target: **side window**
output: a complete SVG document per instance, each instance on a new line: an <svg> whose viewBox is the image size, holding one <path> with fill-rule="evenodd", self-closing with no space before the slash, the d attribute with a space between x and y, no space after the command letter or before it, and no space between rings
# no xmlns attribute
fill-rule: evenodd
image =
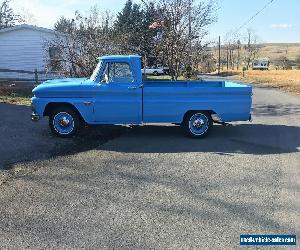
<svg viewBox="0 0 300 250"><path fill-rule="evenodd" d="M103 82L112 83L130 83L134 81L134 78L129 64L127 63L115 62L117 63L107 63L103 72L102 79Z"/></svg>
<svg viewBox="0 0 300 250"><path fill-rule="evenodd" d="M58 47L52 46L50 46L48 50L49 54L50 64L51 71L57 71L61 70L62 66L61 63L62 59L62 55L61 51Z"/></svg>

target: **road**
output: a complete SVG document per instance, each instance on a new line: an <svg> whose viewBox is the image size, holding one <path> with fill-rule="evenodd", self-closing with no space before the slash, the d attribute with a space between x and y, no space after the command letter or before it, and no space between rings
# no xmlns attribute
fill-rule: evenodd
<svg viewBox="0 0 300 250"><path fill-rule="evenodd" d="M122 249L146 249L151 248L188 249L239 249L239 235L248 233L257 234L296 234L300 238L300 97L275 90L263 88L254 88L253 123L242 122L226 127L218 125L214 127L212 133L204 140L189 139L183 136L178 126L147 126L123 130L118 135L103 139L102 134L111 133L112 129L102 130L96 135L89 136L89 129L80 139L64 140L53 138L49 133L45 123L30 124L28 129L13 122L13 131L2 124L0 128L1 138L6 138L5 144L1 150L1 163L14 168L13 174L0 185L0 248L59 249L63 248ZM19 136L12 137L11 132L24 131L27 139L36 138L31 146L18 145ZM8 145L10 137L18 151L14 160L10 160L14 149ZM26 117L25 107L15 107L20 117ZM4 105L0 105L0 110L2 115Z"/></svg>

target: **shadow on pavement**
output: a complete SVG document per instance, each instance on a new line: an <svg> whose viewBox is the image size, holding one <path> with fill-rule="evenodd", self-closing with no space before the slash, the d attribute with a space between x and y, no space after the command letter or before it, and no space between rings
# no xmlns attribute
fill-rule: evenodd
<svg viewBox="0 0 300 250"><path fill-rule="evenodd" d="M110 143L100 146L100 150L106 150L131 153L165 153L188 152L213 152L219 154L225 154L238 153L263 155L264 154L274 154L298 152L300 145L300 128L295 126L276 125L256 124L241 124L237 125L224 127L216 125L205 139L195 139L184 137L180 128L175 126L147 126L134 128L129 134L122 137L117 144Z"/></svg>
<svg viewBox="0 0 300 250"><path fill-rule="evenodd" d="M2 117L0 123L0 169L8 169L17 163L28 162L36 160L43 160L53 157L73 154L98 148L104 150L133 153L163 153L186 152L213 152L219 154L244 153L245 154L272 154L298 152L300 145L300 128L295 126L258 124L242 124L225 127L217 125L213 128L212 133L206 138L202 140L192 139L185 137L179 126L150 126L136 127L132 129L120 126L92 126L84 129L81 134L71 139L63 139L55 137L50 133L46 119L36 123L32 123L29 118L30 114L30 107L5 104L0 104L0 113ZM278 107L262 106L254 106L256 115L265 115L273 112L273 115L280 115L284 113L300 112L292 107L281 107L281 111ZM110 143L105 143L119 136L124 135L118 141Z"/></svg>
<svg viewBox="0 0 300 250"><path fill-rule="evenodd" d="M76 136L72 138L59 138L51 134L46 123L43 130L32 131L29 135L27 134L28 141L26 146L24 142L20 143L16 142L13 148L9 147L8 148L0 147L1 151L6 155L0 156L0 170L7 170L13 167L15 164L47 159L59 156L65 156L94 149L105 143L118 137L127 131L130 128L119 126L90 126L85 128ZM30 141L30 134L35 140ZM13 151L18 149L18 152Z"/></svg>
<svg viewBox="0 0 300 250"><path fill-rule="evenodd" d="M300 114L300 108L299 106L291 105L278 104L276 105L260 105L254 104L252 110L253 113L257 116L278 116L291 115L295 115Z"/></svg>
<svg viewBox="0 0 300 250"><path fill-rule="evenodd" d="M31 110L29 106L6 104L0 103L0 113L1 117L0 122L0 170L10 169L14 164L19 163L28 162L36 160L42 160L61 155L67 155L89 150L93 149L110 140L119 136L129 128L118 126L93 126L85 128L78 136L68 139L59 138L52 135L48 126L48 120L46 118L36 123L30 121Z"/></svg>

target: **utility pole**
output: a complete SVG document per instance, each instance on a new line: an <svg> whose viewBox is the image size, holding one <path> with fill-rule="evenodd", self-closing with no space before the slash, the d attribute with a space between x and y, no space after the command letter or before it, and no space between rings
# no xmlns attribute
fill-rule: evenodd
<svg viewBox="0 0 300 250"><path fill-rule="evenodd" d="M237 64L237 70L239 70L240 58L240 53L241 45L240 40L237 40L237 46L238 44L237 51L238 49L237 53L238 51Z"/></svg>
<svg viewBox="0 0 300 250"><path fill-rule="evenodd" d="M220 69L221 57L220 59L221 53L221 39L219 35L218 53L218 76L220 73Z"/></svg>
<svg viewBox="0 0 300 250"><path fill-rule="evenodd" d="M191 67L191 60L192 46L191 31L192 27L191 29L191 0L189 0L189 36L188 34L189 38L189 63Z"/></svg>
<svg viewBox="0 0 300 250"><path fill-rule="evenodd" d="M227 44L227 51L226 55L227 67L227 72L229 68L229 48Z"/></svg>
<svg viewBox="0 0 300 250"><path fill-rule="evenodd" d="M230 61L229 65L231 70L232 68L232 47L229 43L230 48L229 49L229 63Z"/></svg>

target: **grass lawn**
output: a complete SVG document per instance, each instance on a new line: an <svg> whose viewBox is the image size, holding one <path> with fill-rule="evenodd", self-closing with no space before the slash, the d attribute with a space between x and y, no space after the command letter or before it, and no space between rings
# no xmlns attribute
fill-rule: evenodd
<svg viewBox="0 0 300 250"><path fill-rule="evenodd" d="M269 70L265 71L255 70L249 70L245 72L245 76L243 77L242 71L229 71L228 74L231 78L235 80L239 80L255 84L260 84L271 87L279 88L286 91L295 93L300 94L300 70ZM221 75L227 75L224 71Z"/></svg>
<svg viewBox="0 0 300 250"><path fill-rule="evenodd" d="M31 105L31 101L30 99L32 98L28 97L20 97L14 96L16 97L10 96L1 96L0 94L0 103L6 103L20 105L30 106Z"/></svg>
<svg viewBox="0 0 300 250"><path fill-rule="evenodd" d="M30 100L32 96L31 88L26 88L12 87L6 86L3 84L4 85L0 85L0 103L7 103L19 105L23 105L30 106L31 104L31 100Z"/></svg>

